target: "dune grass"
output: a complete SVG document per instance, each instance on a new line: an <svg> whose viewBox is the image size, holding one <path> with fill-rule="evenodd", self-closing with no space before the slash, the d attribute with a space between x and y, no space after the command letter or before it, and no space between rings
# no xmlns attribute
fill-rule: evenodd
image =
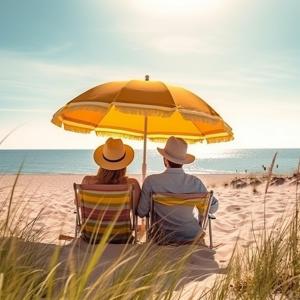
<svg viewBox="0 0 300 300"><path fill-rule="evenodd" d="M183 254L179 260L175 261L170 259L162 249L155 248L150 244L144 247L136 246L125 246L120 256L106 267L100 265L101 258L107 246L105 242L95 245L83 260L77 261L76 256L76 250L71 249L68 257L64 261L60 258L61 250L59 246L48 248L43 244L23 242L16 238L5 236L0 241L0 291L1 299L106 299L170 299L178 289L178 280L183 271L184 265L192 252L191 248ZM108 238L104 237L103 241Z"/></svg>
<svg viewBox="0 0 300 300"><path fill-rule="evenodd" d="M180 285L180 279L187 261L198 247L193 245L185 250L177 260L171 260L164 248L153 247L151 243L146 245L126 246L117 259L107 266L101 264L101 259L107 248L107 241L112 227L110 227L99 244L89 246L85 256L78 261L76 257L76 247L71 247L68 257L62 260L62 248L58 246L48 247L41 243L42 239L42 232L34 230L34 225L39 216L32 220L22 220L22 214L17 214L13 205L14 191L19 179L17 174L8 201L6 211L1 210L0 217L0 299L99 299L103 300L120 299L180 299L182 295L184 284ZM265 225L263 231L259 233L253 231L255 243L247 248L241 248L237 244L227 269L227 273L216 280L212 288L202 296L198 295L187 299L276 299L300 299L300 249L299 240L300 228L298 182L296 188L296 202L294 215L284 220L282 219L269 230ZM271 174L268 179L265 196L271 179ZM266 197L262 209L266 212ZM300 162L297 176L299 177Z"/></svg>
<svg viewBox="0 0 300 300"><path fill-rule="evenodd" d="M86 254L78 259L75 246L69 246L67 258L61 254L63 247L53 245L51 246L42 243L43 233L35 229L34 225L38 219L39 215L33 220L27 220L14 201L14 193L18 183L19 175L17 175L13 184L6 206L0 213L0 299L115 299L174 299L175 295L180 299L181 290L179 279L184 270L184 266L197 247L192 245L181 252L180 259L170 258L164 248L154 247L151 242L144 245L126 245L118 257L107 266L101 264L101 259L105 251L109 251L107 242L113 223L109 228L98 245L89 244L86 248Z"/></svg>
<svg viewBox="0 0 300 300"><path fill-rule="evenodd" d="M270 229L266 229L266 197L272 176L272 170L277 155L275 155L269 172L263 201L264 219L264 229L260 232L252 231L255 243L247 248L242 248L237 244L228 266L226 275L217 279L212 287L209 291L202 295L202 299L296 299L300 299L300 226L299 205L300 201L299 196L300 160L298 167L295 195L296 195L294 213L290 216L281 217Z"/></svg>
<svg viewBox="0 0 300 300"><path fill-rule="evenodd" d="M13 183L9 197L2 205L0 212L0 299L110 299L180 299L182 288L179 287L179 279L189 258L197 248L194 244L181 253L180 259L171 259L163 248L153 247L152 243L142 245L126 245L119 256L109 266L101 265L101 259L108 246L107 241L111 231L113 224L107 230L100 243L96 245L90 244L86 250L86 255L78 259L75 245L70 247L67 258L62 259L62 247L54 245L50 246L42 243L43 237L43 231L35 229L35 224L39 218L40 212L32 221L26 217L25 210L14 204L14 196L22 167L22 165ZM0 140L0 145L16 130L15 128Z"/></svg>
<svg viewBox="0 0 300 300"><path fill-rule="evenodd" d="M226 275L222 278L217 279L213 287L203 298L208 299L276 299L293 299L300 299L300 267L299 220L295 214L289 221L278 224L265 234L255 235L256 243L248 248L240 248L237 246L229 264Z"/></svg>

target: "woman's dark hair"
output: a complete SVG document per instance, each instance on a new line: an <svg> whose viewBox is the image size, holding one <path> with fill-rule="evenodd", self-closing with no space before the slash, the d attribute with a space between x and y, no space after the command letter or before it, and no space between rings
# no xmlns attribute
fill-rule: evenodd
<svg viewBox="0 0 300 300"><path fill-rule="evenodd" d="M171 168L180 168L184 165L181 164L178 164L170 161L168 160L167 160L170 167Z"/></svg>
<svg viewBox="0 0 300 300"><path fill-rule="evenodd" d="M101 184L123 184L127 183L127 177L125 176L126 172L126 168L121 169L117 170L109 170L102 168L100 168L97 175L98 183Z"/></svg>

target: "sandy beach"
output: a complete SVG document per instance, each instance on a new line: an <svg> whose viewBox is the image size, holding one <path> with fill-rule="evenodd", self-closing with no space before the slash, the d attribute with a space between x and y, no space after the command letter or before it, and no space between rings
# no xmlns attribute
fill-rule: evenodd
<svg viewBox="0 0 300 300"><path fill-rule="evenodd" d="M264 223L263 201L264 197L265 182L256 182L256 186L250 185L250 178L245 178L240 181L236 181L236 175L199 175L208 188L213 190L220 203L219 209L216 215L217 219L213 223L213 235L214 249L203 247L193 254L186 267L183 277L187 280L185 288L188 292L198 288L201 292L205 287L209 287L216 275L224 273L235 245L238 239L240 247L247 247L254 242L254 236L251 232L252 228L258 232L263 229ZM62 259L67 257L71 248L70 242L59 241L58 236L62 234L74 237L75 207L73 202L74 196L72 186L73 182L81 183L82 175L20 175L13 195L13 209L14 217L21 216L26 222L40 215L34 226L34 230L43 232L42 241L49 249L55 244L62 245ZM295 202L295 193L296 189L293 178L275 181L274 185L270 185L266 200L266 225L270 228L279 219L288 216ZM0 180L0 198L1 216L6 217L8 199L11 194L15 175L1 175ZM107 265L114 260L122 250L123 245L109 245L106 250L102 259ZM186 246L176 248L167 246L165 250L170 252L169 257L179 257ZM76 254L79 258L85 255L87 248L82 242L77 242L76 248ZM131 247L143 247L143 244ZM237 188L242 183L245 187ZM208 245L208 236L205 241ZM94 274L94 279L98 278Z"/></svg>

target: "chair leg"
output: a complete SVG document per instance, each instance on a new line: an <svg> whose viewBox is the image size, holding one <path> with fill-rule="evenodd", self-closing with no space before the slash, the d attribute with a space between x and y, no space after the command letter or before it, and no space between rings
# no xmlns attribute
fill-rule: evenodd
<svg viewBox="0 0 300 300"><path fill-rule="evenodd" d="M75 230L75 238L77 238L78 232L78 217L76 213L76 217Z"/></svg>
<svg viewBox="0 0 300 300"><path fill-rule="evenodd" d="M209 232L210 246L211 250L213 247L212 232L211 218L210 220L210 218L208 219L209 223Z"/></svg>
<svg viewBox="0 0 300 300"><path fill-rule="evenodd" d="M149 242L149 230L150 224L149 223L150 221L148 215L146 218L146 242Z"/></svg>
<svg viewBox="0 0 300 300"><path fill-rule="evenodd" d="M134 244L136 244L138 240L137 237L137 230L138 222L138 218L135 214L134 217Z"/></svg>
<svg viewBox="0 0 300 300"><path fill-rule="evenodd" d="M75 230L75 238L77 238L79 233L80 233L81 229L81 222L80 217L77 213L76 215L76 219Z"/></svg>

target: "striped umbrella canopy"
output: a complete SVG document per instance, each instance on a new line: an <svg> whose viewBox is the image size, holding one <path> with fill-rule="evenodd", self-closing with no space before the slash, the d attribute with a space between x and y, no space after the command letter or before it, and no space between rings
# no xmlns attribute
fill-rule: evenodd
<svg viewBox="0 0 300 300"><path fill-rule="evenodd" d="M147 138L154 141L163 141L172 135L183 138L188 142L203 142L212 143L229 141L233 140L233 133L231 128L213 108L197 95L181 87L171 85L158 81L149 81L147 76L145 81L137 80L110 82L92 88L73 99L57 111L51 121L56 125L70 131L86 133L94 132L98 135L115 136L144 140L143 178L146 173L146 144Z"/></svg>

